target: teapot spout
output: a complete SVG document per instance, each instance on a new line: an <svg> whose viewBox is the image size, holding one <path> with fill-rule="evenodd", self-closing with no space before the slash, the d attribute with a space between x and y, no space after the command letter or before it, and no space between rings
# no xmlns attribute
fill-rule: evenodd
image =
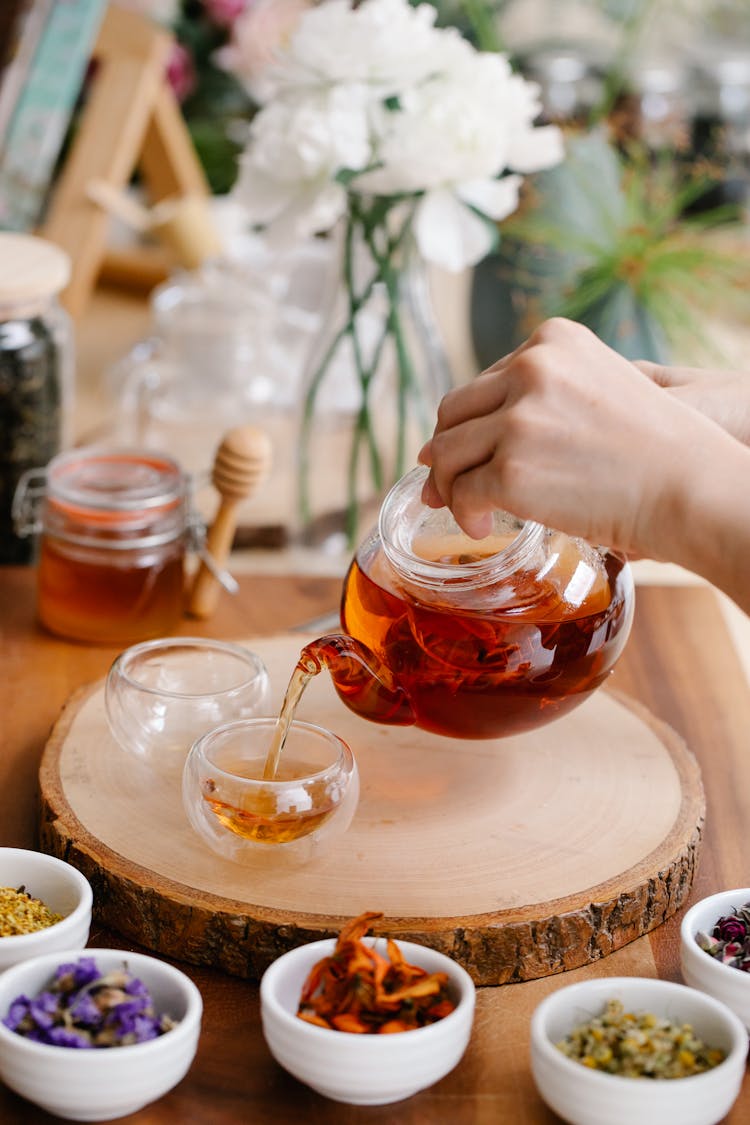
<svg viewBox="0 0 750 1125"><path fill-rule="evenodd" d="M405 691L396 681L392 673L365 644L346 634L330 634L312 641L303 648L299 664L306 667L310 674L315 674L325 667L329 672L337 694L350 709L362 717L378 723L403 726L414 725L416 717L410 701Z"/></svg>

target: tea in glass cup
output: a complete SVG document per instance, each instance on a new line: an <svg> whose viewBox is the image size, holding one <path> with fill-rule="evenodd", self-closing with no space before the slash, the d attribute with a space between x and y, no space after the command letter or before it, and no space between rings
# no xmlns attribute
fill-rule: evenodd
<svg viewBox="0 0 750 1125"><path fill-rule="evenodd" d="M184 809L193 828L214 852L238 863L250 863L273 857L305 862L323 853L349 826L355 813L359 795L358 770L350 749L342 739L321 726L297 719L290 723L282 753L272 776L268 776L268 757L279 720L274 717L259 717L225 724L196 740L184 766L182 792Z"/></svg>

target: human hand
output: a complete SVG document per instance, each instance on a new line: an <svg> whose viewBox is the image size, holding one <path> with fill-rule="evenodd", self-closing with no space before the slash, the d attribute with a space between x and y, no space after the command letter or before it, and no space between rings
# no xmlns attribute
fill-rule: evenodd
<svg viewBox="0 0 750 1125"><path fill-rule="evenodd" d="M750 372L742 372L659 365L648 361L637 361L636 366L654 382L678 399L712 419L730 434L746 445L750 445Z"/></svg>
<svg viewBox="0 0 750 1125"><path fill-rule="evenodd" d="M422 497L432 507L447 505L466 532L477 539L489 531L492 509L502 509L631 554L665 559L677 555L692 480L704 469L698 454L728 438L713 422L672 395L579 324L559 318L544 322L522 346L470 383L448 393L440 405L436 430L419 457L431 469Z"/></svg>

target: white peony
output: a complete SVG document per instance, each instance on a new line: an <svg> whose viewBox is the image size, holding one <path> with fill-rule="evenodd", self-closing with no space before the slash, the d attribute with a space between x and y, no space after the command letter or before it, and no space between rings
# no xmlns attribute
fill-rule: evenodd
<svg viewBox="0 0 750 1125"><path fill-rule="evenodd" d="M306 12L266 78L273 96L256 116L234 194L254 224L265 227L272 238L286 242L329 229L348 211L351 192L368 199L412 197L415 209L414 232L423 257L453 271L472 265L490 250L494 237L492 225L516 209L522 174L555 165L563 156L561 132L555 127L534 127L540 108L537 87L512 72L508 59L498 53L479 53L453 29L435 29L435 8L425 3L413 8L404 0L366 0L354 9L349 0L327 0Z"/></svg>
<svg viewBox="0 0 750 1125"><path fill-rule="evenodd" d="M360 169L366 167L371 157L366 98L359 87L338 87L298 100L277 100L264 107L253 120L249 146L242 158L233 197L245 210L252 225L265 226L278 242L289 242L331 228L347 209L347 189L335 179L341 168Z"/></svg>
<svg viewBox="0 0 750 1125"><path fill-rule="evenodd" d="M276 63L266 74L267 89L272 97L290 90L313 89L338 84L361 83L369 85L380 98L396 96L442 68L456 55L470 52L471 48L455 29L434 29L436 10L430 3L413 8L402 0L365 0L354 10L349 0L327 0L304 15L297 26L285 51L278 53Z"/></svg>
<svg viewBox="0 0 750 1125"><path fill-rule="evenodd" d="M562 138L558 128L535 128L532 124L540 109L536 87L513 74L507 60L498 54L473 55L411 90L402 99L398 113L385 111L381 117L382 134L377 145L377 167L352 181L357 191L381 195L425 192L417 210L416 235L424 257L454 271L474 263L489 251L494 236L489 226L464 206L450 206L446 196L453 192L458 199L497 221L516 209L521 177L496 178L508 169L525 173L553 165L562 158ZM463 233L463 237L446 235L448 218Z"/></svg>
<svg viewBox="0 0 750 1125"><path fill-rule="evenodd" d="M240 80L256 101L266 102L274 89L268 79L268 74L279 52L287 47L293 31L303 14L311 8L313 0L253 0L233 23L229 43L215 52L213 57L216 64L232 73Z"/></svg>

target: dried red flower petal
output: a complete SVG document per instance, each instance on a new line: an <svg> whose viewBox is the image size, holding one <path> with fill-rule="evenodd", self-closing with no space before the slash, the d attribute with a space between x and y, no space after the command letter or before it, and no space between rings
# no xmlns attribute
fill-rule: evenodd
<svg viewBox="0 0 750 1125"><path fill-rule="evenodd" d="M388 1034L420 1027L444 1018L455 1006L449 995L448 975L444 973L429 974L422 968L408 964L395 941L388 938L386 958L361 940L383 914L376 912L366 912L344 925L340 933L333 953L315 964L303 985L297 1015L309 1022L336 1030L359 1034Z"/></svg>
<svg viewBox="0 0 750 1125"><path fill-rule="evenodd" d="M696 943L709 955L732 967L745 971L750 970L750 902L738 909L734 909L731 915L720 917L709 934L700 932L695 935Z"/></svg>

